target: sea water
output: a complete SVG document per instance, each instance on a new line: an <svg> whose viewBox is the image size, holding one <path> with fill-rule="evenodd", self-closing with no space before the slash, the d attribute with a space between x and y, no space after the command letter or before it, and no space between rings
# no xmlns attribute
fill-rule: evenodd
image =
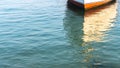
<svg viewBox="0 0 120 68"><path fill-rule="evenodd" d="M68 8L67 7L67 0L1 0L0 3L0 68L120 68L120 41L119 43L120 37L120 15L119 4L115 3L105 7L104 8L91 11L84 13L80 10L81 11L74 11Z"/></svg>

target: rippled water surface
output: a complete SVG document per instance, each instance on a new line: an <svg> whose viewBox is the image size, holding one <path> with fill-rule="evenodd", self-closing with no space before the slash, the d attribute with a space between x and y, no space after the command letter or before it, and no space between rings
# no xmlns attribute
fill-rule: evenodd
<svg viewBox="0 0 120 68"><path fill-rule="evenodd" d="M120 12L118 3L114 3L104 7L86 12L84 16L82 11L74 11L70 9L67 8L66 5L67 0L1 0L0 3L0 68L120 68L120 41L119 43L120 37Z"/></svg>

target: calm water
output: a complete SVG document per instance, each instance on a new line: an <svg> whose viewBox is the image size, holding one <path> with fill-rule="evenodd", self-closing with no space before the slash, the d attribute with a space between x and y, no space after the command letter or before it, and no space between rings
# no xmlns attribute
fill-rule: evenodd
<svg viewBox="0 0 120 68"><path fill-rule="evenodd" d="M119 43L120 37L120 9L119 5L115 3L100 9L86 12L84 17L82 11L73 11L67 8L66 5L66 0L1 0L0 3L0 68L120 68L120 41Z"/></svg>

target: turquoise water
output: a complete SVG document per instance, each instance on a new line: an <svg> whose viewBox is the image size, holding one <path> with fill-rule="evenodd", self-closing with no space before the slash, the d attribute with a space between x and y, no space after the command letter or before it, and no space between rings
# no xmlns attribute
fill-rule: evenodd
<svg viewBox="0 0 120 68"><path fill-rule="evenodd" d="M98 11L94 10L94 13L88 12L84 13L87 14L84 16L82 11L74 11L66 7L66 0L12 0L1 0L0 3L0 68L120 68L120 45L119 47L120 41L119 43L120 37L120 16L119 5L113 4L110 5L105 8L103 8Z"/></svg>

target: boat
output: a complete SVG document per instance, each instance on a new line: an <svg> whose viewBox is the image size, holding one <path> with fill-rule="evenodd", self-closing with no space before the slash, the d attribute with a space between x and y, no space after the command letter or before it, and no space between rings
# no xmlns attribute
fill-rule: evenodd
<svg viewBox="0 0 120 68"><path fill-rule="evenodd" d="M115 2L115 0L68 0L68 5L70 5L75 6L81 8L85 10L87 10L101 6L112 2Z"/></svg>

